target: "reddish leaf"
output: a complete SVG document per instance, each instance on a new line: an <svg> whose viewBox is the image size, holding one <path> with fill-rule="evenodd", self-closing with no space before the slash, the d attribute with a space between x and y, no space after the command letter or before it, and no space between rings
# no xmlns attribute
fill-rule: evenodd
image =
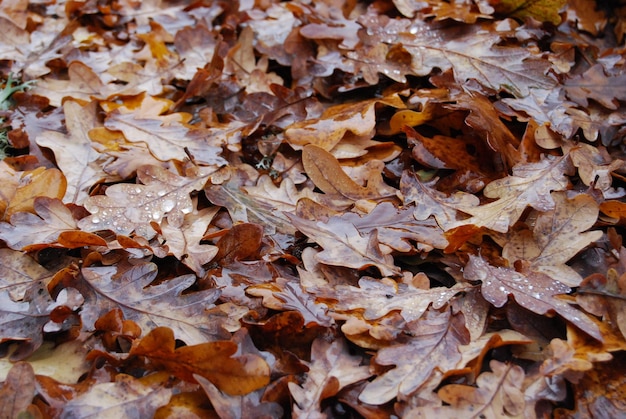
<svg viewBox="0 0 626 419"><path fill-rule="evenodd" d="M175 348L174 335L170 328L160 327L153 330L130 350L130 355L144 356L157 366L165 369L174 375L189 382L195 382L193 375L197 374L207 379L213 383L222 391L231 395L244 395L263 387L269 382L269 368L266 362L258 356L251 354L235 355L238 349L236 343L229 341L208 342L190 346Z"/></svg>

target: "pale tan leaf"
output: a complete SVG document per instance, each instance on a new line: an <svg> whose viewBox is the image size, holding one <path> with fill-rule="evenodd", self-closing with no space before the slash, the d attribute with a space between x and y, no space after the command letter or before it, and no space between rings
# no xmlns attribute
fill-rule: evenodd
<svg viewBox="0 0 626 419"><path fill-rule="evenodd" d="M89 138L88 131L98 125L96 117L96 102L92 102L84 106L74 100L67 100L63 105L69 136L55 131L47 131L38 136L36 142L41 146L50 148L55 155L56 161L67 180L67 188L63 201L69 203L82 204L88 196L90 188L96 183L109 177L101 168L100 155Z"/></svg>

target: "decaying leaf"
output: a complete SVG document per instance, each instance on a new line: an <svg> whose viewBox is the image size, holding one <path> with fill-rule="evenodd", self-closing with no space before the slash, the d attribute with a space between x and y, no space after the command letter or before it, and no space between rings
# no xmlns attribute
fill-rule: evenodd
<svg viewBox="0 0 626 419"><path fill-rule="evenodd" d="M159 327L152 331L131 349L130 355L144 356L159 367L184 380L194 382L193 374L200 375L215 384L220 390L232 395L244 395L265 386L269 381L269 368L266 362L259 356L252 354L236 355L237 349L237 344L231 341L220 341L203 343L175 348L174 334L169 328Z"/></svg>
<svg viewBox="0 0 626 419"><path fill-rule="evenodd" d="M595 323L582 312L573 307L568 302L557 297L571 291L570 287L542 273L531 272L527 274L520 273L510 268L496 267L488 264L484 259L474 256L470 256L470 260L464 271L465 278L470 280L481 281L481 290L484 297L496 307L501 307L507 302L510 295L514 297L517 303L535 313L544 315L552 311L557 313L596 339L603 340Z"/></svg>
<svg viewBox="0 0 626 419"><path fill-rule="evenodd" d="M294 383L289 383L289 389L294 399L294 416L299 418L312 417L327 417L321 411L320 403L325 399L336 395L342 388L367 378L371 375L367 366L362 365L362 357L354 356L349 354L345 341L339 340L328 342L321 336L313 342L311 349L311 361L304 383L300 386Z"/></svg>
<svg viewBox="0 0 626 419"><path fill-rule="evenodd" d="M528 205L539 211L548 211L554 209L555 205L550 193L553 189L557 191L564 190L567 186L567 179L564 173L568 171L569 161L565 158L553 158L547 157L537 163L520 164L513 168L513 175L493 181L486 186L483 192L487 198L498 198L494 201L477 207L462 205L456 208L473 216L470 218L457 222L456 225L472 224L481 227L486 227L499 232L507 232L510 226L518 220Z"/></svg>
<svg viewBox="0 0 626 419"><path fill-rule="evenodd" d="M125 271L118 273L116 267L89 267L82 270L86 284L81 288L90 304L82 318L88 328L92 328L96 320L103 314L114 308L121 308L126 319L133 320L146 332L156 327L168 327L173 330L177 338L191 345L200 343L223 334L218 318L212 318L204 311L212 307L221 292L215 289L183 294L195 281L194 275L187 275L171 279L159 285L149 285L157 277L157 266L151 263L143 263L132 267Z"/></svg>
<svg viewBox="0 0 626 419"><path fill-rule="evenodd" d="M396 275L400 272L394 265L391 255L383 253L380 247L377 230L373 229L369 233L361 234L354 225L337 218L332 218L326 223L309 221L293 216L289 216L295 226L312 240L318 243L324 250L315 256L319 262L331 265L345 266L357 269L361 269L373 266L377 267L384 276Z"/></svg>
<svg viewBox="0 0 626 419"><path fill-rule="evenodd" d="M193 212L193 204L190 197L190 193L195 190L201 190L207 179L206 177L181 177L158 166L143 166L136 171L141 184L117 184L106 189L106 195L98 195L90 197L85 201L84 206L92 214L80 220L78 224L81 229L90 232L102 230L111 230L118 234L128 235L133 232L148 239L153 237L156 233L149 223L154 222L159 223L166 215L169 225L179 227L183 224L185 215Z"/></svg>
<svg viewBox="0 0 626 419"><path fill-rule="evenodd" d="M458 346L468 343L469 335L463 323L463 316L458 314L453 315L449 309L438 310L432 309L425 313L423 317L407 326L411 337L404 342L392 345L379 351L374 360L379 365L395 365L395 367L380 375L366 386L359 396L359 400L365 403L378 405L385 403L395 398L404 399L417 390L428 380L440 381L442 377L442 371L454 369L462 358Z"/></svg>
<svg viewBox="0 0 626 419"><path fill-rule="evenodd" d="M31 404L35 395L35 375L33 370L29 363L25 362L18 362L10 370L0 389L0 399L4 401L0 407L0 417L7 418L19 417L23 415L27 415L27 409Z"/></svg>
<svg viewBox="0 0 626 419"><path fill-rule="evenodd" d="M573 256L589 244L598 240L602 237L602 231L584 232L595 224L599 211L596 201L588 195L580 194L569 200L564 192L556 192L551 195L555 202L554 210L540 213L537 217L532 234L527 230L516 231L504 247L502 253L512 264L518 261L527 261L528 265L524 269L543 273L568 286L578 286L582 280L580 274L566 264Z"/></svg>
<svg viewBox="0 0 626 419"><path fill-rule="evenodd" d="M115 382L96 384L89 390L68 402L62 410L61 415L67 417L85 418L103 415L113 417L124 417L133 416L152 417L158 408L167 404L172 396L172 390L165 387L153 387L142 384L139 380L127 375L119 375Z"/></svg>

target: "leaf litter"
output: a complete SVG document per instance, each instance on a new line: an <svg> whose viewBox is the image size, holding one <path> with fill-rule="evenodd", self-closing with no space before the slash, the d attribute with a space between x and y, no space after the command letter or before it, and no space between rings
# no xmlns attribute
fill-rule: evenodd
<svg viewBox="0 0 626 419"><path fill-rule="evenodd" d="M625 337L626 249L623 245L625 205L624 5L595 1L561 0L517 1L303 1L212 2L49 2L44 6L22 1L1 2L0 69L0 292L1 416L49 417L311 417L576 417L603 412L612 417L622 416ZM72 373L62 373L57 363L65 350Z"/></svg>

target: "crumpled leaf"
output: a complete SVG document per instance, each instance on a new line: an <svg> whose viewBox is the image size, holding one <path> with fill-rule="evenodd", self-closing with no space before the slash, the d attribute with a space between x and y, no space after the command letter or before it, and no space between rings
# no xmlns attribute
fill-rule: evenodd
<svg viewBox="0 0 626 419"><path fill-rule="evenodd" d="M591 336L598 340L603 340L597 326L587 315L573 307L566 301L559 298L558 295L566 294L571 291L570 287L542 273L537 272L521 273L509 268L497 267L490 265L480 257L470 255L470 259L464 270L464 277L470 280L481 281L481 291L485 299L497 307L502 307L508 300L510 294L519 305L535 313L543 315L554 311Z"/></svg>
<svg viewBox="0 0 626 419"><path fill-rule="evenodd" d="M89 302L81 316L86 328L93 330L95 321L103 314L115 308L121 308L126 319L135 321L145 331L161 326L167 326L173 330L177 338L190 345L204 342L222 334L219 318L210 315L205 311L214 307L214 303L219 297L221 291L214 289L182 294L188 288L196 281L194 275L186 275L168 280L158 285L148 286L157 277L157 266L151 263L143 263L119 273L116 266L100 267L86 267L81 270L86 283L79 287Z"/></svg>
<svg viewBox="0 0 626 419"><path fill-rule="evenodd" d="M203 276L205 272L203 265L211 261L218 252L217 246L201 243L203 237L209 225L219 210L218 206L213 208L206 208L194 213L187 214L182 225L178 228L170 225L166 219L161 226L161 232L165 239L168 253L174 255L186 265L190 267L199 276Z"/></svg>
<svg viewBox="0 0 626 419"><path fill-rule="evenodd" d="M154 387L149 385L145 385L137 379L128 375L117 375L115 382L95 384L84 393L71 400L64 406L60 415L64 417L79 418L88 418L100 416L107 417L153 417L158 408L167 404L172 396L172 389L162 386Z"/></svg>
<svg viewBox="0 0 626 419"><path fill-rule="evenodd" d="M325 223L307 220L288 214L288 218L292 221L295 227L321 246L324 250L316 254L315 258L319 262L330 265L351 267L357 269L362 269L372 266L377 267L385 277L399 274L398 268L394 265L392 256L381 251L377 230L373 229L365 234L361 234L353 224L334 217Z"/></svg>
<svg viewBox="0 0 626 419"><path fill-rule="evenodd" d="M431 219L417 220L414 216L415 212L409 208L405 209L398 209L392 204L388 202L382 202L366 215L360 216L351 212L347 212L342 215L334 216L345 222L351 223L362 234L369 234L373 229L377 231L378 239L380 243L400 252L409 252L415 248L422 251L428 251L433 248L444 249L448 243L443 234L443 230Z"/></svg>
<svg viewBox="0 0 626 419"><path fill-rule="evenodd" d="M129 142L144 142L157 159L164 161L173 160L183 161L189 158L187 149L196 162L209 165L220 166L227 163L220 155L221 149L210 145L200 138L195 138L188 134L190 130L186 124L190 117L182 114L173 114L161 115L171 106L172 102L162 99L155 99L146 95L138 108L120 107L110 111L104 125L107 129L122 131Z"/></svg>
<svg viewBox="0 0 626 419"><path fill-rule="evenodd" d="M207 197L212 203L226 208L234 222L251 222L264 225L266 234L272 234L276 232L287 234L292 234L296 231L282 211L279 211L274 202L268 197L264 200L257 200L254 191L251 195L245 190L247 189L245 174L239 171L232 170L230 179L223 184L209 185L205 188L205 193Z"/></svg>
<svg viewBox="0 0 626 419"><path fill-rule="evenodd" d="M469 289L469 284L456 284L452 288L440 287L435 287L428 289L421 289L405 284L398 284L394 281L389 279L378 280L371 278L364 277L359 280L359 287L348 285L338 285L322 287L313 287L307 290L319 299L327 304L330 310L342 313L353 312L361 312L365 320L371 321L382 317L395 310L399 311L406 322L414 321L420 318L431 304L436 309L440 309L453 297L459 293Z"/></svg>
<svg viewBox="0 0 626 419"><path fill-rule="evenodd" d="M102 169L101 155L89 138L88 131L97 126L96 102L92 102L86 105L81 105L79 101L67 100L63 106L67 126L70 136L56 131L44 131L36 139L37 145L50 148L53 152L57 163L67 180L67 188L63 200L67 203L83 204L89 193L89 189L96 183L109 177Z"/></svg>
<svg viewBox="0 0 626 419"><path fill-rule="evenodd" d="M481 373L476 380L476 387L460 384L449 384L443 387L437 392L440 398L449 405L441 407L428 407L412 410L408 414L417 417L435 417L448 418L471 417L476 416L476 412L480 412L480 416L486 419L495 419L504 417L511 418L525 418L524 412L525 404L524 394L522 390L523 382L525 376L524 371L520 366L492 360L489 365L492 371Z"/></svg>
<svg viewBox="0 0 626 419"><path fill-rule="evenodd" d="M285 138L294 149L299 149L310 143L324 150L329 151L339 143L348 131L357 136L372 136L376 125L375 112L375 105L379 103L398 108L405 108L404 104L397 94L388 97L356 102L351 104L344 104L332 106L326 109L318 119L310 119L292 124L285 129Z"/></svg>
<svg viewBox="0 0 626 419"><path fill-rule="evenodd" d="M327 308L325 305L316 303L315 296L308 292L305 292L300 284L285 278L278 277L272 284L266 284L254 285L246 288L246 293L253 296L262 297L264 306L271 309L278 310L294 310L300 313L303 317L305 326L314 323L322 326L329 327L335 322L327 313Z"/></svg>
<svg viewBox="0 0 626 419"><path fill-rule="evenodd" d="M568 199L565 192L555 192L551 195L555 203L555 208L550 211L540 213L537 217L532 234L529 230L514 231L512 236L502 249L502 256L509 260L512 264L519 260L529 263L523 269L543 273L558 281L572 287L578 286L582 280L582 276L572 268L565 264L580 251L591 243L598 241L604 234L600 231L584 232L595 224L599 213L599 206L591 196L584 194L577 195L572 199Z"/></svg>
<svg viewBox="0 0 626 419"><path fill-rule="evenodd" d="M195 382L193 375L196 374L206 378L214 384L222 391L231 395L244 395L263 387L268 384L270 371L267 363L260 356L253 354L238 354L238 344L231 341L223 341L209 342L175 348L176 344L172 330L166 327L157 327L138 342L130 351L130 355L144 356L157 366L186 381Z"/></svg>
<svg viewBox="0 0 626 419"><path fill-rule="evenodd" d="M22 300L14 300L7 289L0 292L0 342L19 341L19 347L11 356L12 361L26 358L43 344L43 332L57 332L65 329L70 326L62 323L67 316L63 314L66 310L73 311L77 310L84 302L83 296L74 288L64 288L58 295L55 302L50 295L45 285L41 282L34 282L25 290ZM55 311L62 317L54 320L50 317Z"/></svg>
<svg viewBox="0 0 626 419"><path fill-rule="evenodd" d="M460 345L469 343L469 334L463 323L463 316L459 314L452 314L450 308L442 311L431 309L426 312L424 316L407 327L411 337L404 341L379 350L374 359L375 363L379 365L395 365L395 367L381 374L366 386L359 396L361 402L377 405L385 403L395 398L403 399L415 391L428 380L440 381L443 376L443 372L457 367L457 363L461 360Z"/></svg>
<svg viewBox="0 0 626 419"><path fill-rule="evenodd" d="M175 227L179 227L183 224L185 215L193 212L193 204L190 197L190 193L195 190L201 190L207 180L207 176L190 178L179 176L158 166L145 165L137 169L137 178L143 184L116 184L106 189L106 195L98 195L90 197L84 202L84 206L92 214L78 221L79 228L88 232L103 230L111 230L118 234L128 235L132 232L147 239L154 237L156 233L149 223L154 222L159 223L165 215L169 224Z"/></svg>
<svg viewBox="0 0 626 419"><path fill-rule="evenodd" d="M0 223L0 239L4 240L11 249L20 250L29 245L44 243L54 243L62 232L76 230L77 226L70 210L58 199L40 196L35 198L33 208L37 215L27 212L22 212L14 213L11 217L11 223L3 222Z"/></svg>
<svg viewBox="0 0 626 419"><path fill-rule="evenodd" d="M493 181L486 186L483 192L487 198L499 198L492 202L475 207L462 204L456 208L473 216L468 219L458 221L455 226L472 224L479 227L486 227L499 232L507 232L510 226L518 220L528 205L539 211L544 211L554 210L555 204L549 192L554 191L565 190L568 184L568 180L565 175L570 163L567 157L554 158L549 156L536 163L521 163L513 167L513 175Z"/></svg>
<svg viewBox="0 0 626 419"><path fill-rule="evenodd" d="M321 411L320 403L325 399L336 395L342 388L365 379L371 376L368 367L362 364L363 359L359 356L354 356L349 353L345 339L336 339L331 342L319 336L313 343L311 349L311 360L306 378L301 386L291 382L288 385L294 400L293 413L296 418L322 418L327 417Z"/></svg>

